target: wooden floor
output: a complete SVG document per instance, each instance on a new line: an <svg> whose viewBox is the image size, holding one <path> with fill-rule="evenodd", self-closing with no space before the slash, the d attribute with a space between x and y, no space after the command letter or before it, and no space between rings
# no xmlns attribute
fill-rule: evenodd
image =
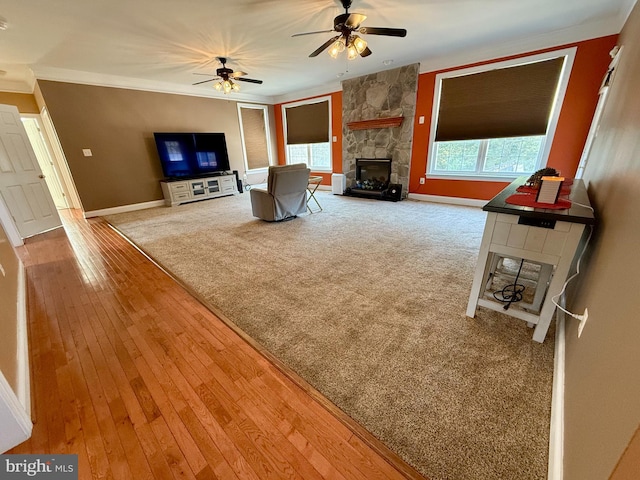
<svg viewBox="0 0 640 480"><path fill-rule="evenodd" d="M65 228L31 238L18 252L26 266L34 426L32 438L8 453L78 453L80 478L147 479L338 479L384 479L417 478L417 474L365 434L332 414L320 401L275 366L100 219L84 220L77 212L64 213Z"/></svg>

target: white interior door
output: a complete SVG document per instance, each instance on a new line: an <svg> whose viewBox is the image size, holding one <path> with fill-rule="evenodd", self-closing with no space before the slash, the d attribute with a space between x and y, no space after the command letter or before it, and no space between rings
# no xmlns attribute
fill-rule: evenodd
<svg viewBox="0 0 640 480"><path fill-rule="evenodd" d="M60 180L56 171L52 156L48 150L36 117L21 117L21 118L40 167L45 177L45 181L52 196L55 205L57 209L66 209L68 206Z"/></svg>
<svg viewBox="0 0 640 480"><path fill-rule="evenodd" d="M61 222L51 195L49 191L17 109L14 105L0 105L0 196L8 209L20 234L24 238L61 226Z"/></svg>

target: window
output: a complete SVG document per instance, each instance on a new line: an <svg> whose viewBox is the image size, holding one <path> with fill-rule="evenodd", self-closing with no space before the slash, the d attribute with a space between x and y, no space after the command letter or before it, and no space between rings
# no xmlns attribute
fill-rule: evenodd
<svg viewBox="0 0 640 480"><path fill-rule="evenodd" d="M268 168L272 164L272 160L268 124L268 107L263 105L243 104L238 104L238 110L240 121L240 125L242 144L245 163L245 171L250 172Z"/></svg>
<svg viewBox="0 0 640 480"><path fill-rule="evenodd" d="M283 105L283 118L286 148L286 160L288 164L299 163L306 163L312 171L332 171L332 162L330 136L330 100L328 96L307 101Z"/></svg>
<svg viewBox="0 0 640 480"><path fill-rule="evenodd" d="M439 74L436 80L427 176L487 178L512 178L531 173L545 166L572 64L575 48L515 60Z"/></svg>
<svg viewBox="0 0 640 480"><path fill-rule="evenodd" d="M298 163L305 163L314 171L331 171L331 146L329 142L324 142L322 143L299 144L287 145L287 159L289 164Z"/></svg>
<svg viewBox="0 0 640 480"><path fill-rule="evenodd" d="M500 138L491 139L436 142L435 149L434 163L431 172L439 174L459 173L477 175L484 175L493 174L497 175L514 174L519 175L533 172L539 169L542 149L545 140L545 136L530 136L526 137Z"/></svg>

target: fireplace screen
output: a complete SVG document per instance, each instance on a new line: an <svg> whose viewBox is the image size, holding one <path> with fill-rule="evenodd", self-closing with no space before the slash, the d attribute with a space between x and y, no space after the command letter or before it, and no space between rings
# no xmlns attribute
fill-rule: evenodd
<svg viewBox="0 0 640 480"><path fill-rule="evenodd" d="M391 170L391 159L356 159L355 183L352 188L356 189L376 191L381 191L387 189L389 185Z"/></svg>

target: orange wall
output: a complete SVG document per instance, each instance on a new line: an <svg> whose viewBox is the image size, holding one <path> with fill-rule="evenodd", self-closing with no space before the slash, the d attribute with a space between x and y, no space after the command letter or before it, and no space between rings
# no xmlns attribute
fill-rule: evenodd
<svg viewBox="0 0 640 480"><path fill-rule="evenodd" d="M336 92L298 100L294 102L327 96L331 97L331 104L332 130L331 135L336 137L338 141L332 143L332 173L342 173L342 92ZM282 114L282 106L295 101L277 104L274 106L276 133L278 164L285 164L286 160L285 149ZM331 185L331 173L321 172L312 172L313 175L323 176L322 185Z"/></svg>
<svg viewBox="0 0 640 480"><path fill-rule="evenodd" d="M482 199L490 199L502 190L508 183L504 182L428 179L422 186L418 181L425 175L428 160L427 155L436 75L443 72L506 60L576 46L577 51L547 164L561 171L563 175L570 177L575 174L597 102L600 84L610 61L609 52L616 44L617 34L577 43L479 63L419 75L417 100L409 189L411 193ZM420 116L425 116L425 123L421 125L417 122Z"/></svg>

